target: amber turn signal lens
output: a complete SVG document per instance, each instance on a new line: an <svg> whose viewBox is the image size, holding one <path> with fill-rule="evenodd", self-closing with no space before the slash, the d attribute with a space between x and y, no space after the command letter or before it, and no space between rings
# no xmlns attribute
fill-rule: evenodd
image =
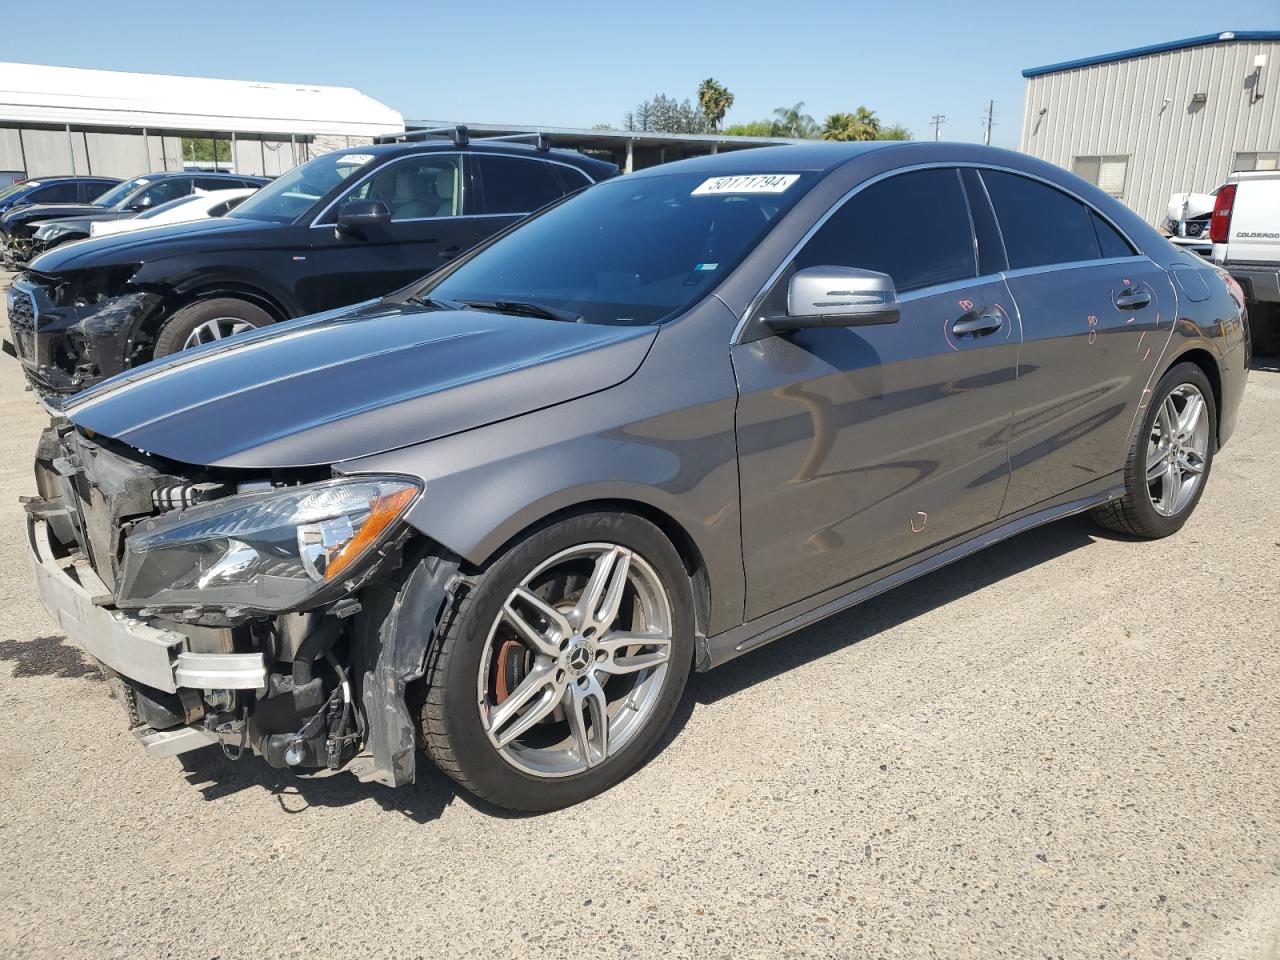
<svg viewBox="0 0 1280 960"><path fill-rule="evenodd" d="M370 515L353 538L330 562L324 572L325 581L333 581L344 570L357 560L369 546L378 540L387 527L401 515L418 492L416 488L409 487L381 497L372 502Z"/></svg>

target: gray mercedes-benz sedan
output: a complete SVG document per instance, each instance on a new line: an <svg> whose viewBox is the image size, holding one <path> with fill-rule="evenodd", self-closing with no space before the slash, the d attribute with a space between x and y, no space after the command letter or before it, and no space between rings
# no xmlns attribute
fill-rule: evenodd
<svg viewBox="0 0 1280 960"><path fill-rule="evenodd" d="M36 458L37 496L27 502L36 587L49 613L105 670L144 749L162 757L213 744L300 771L331 768L395 786L412 781L420 749L466 789L505 807L545 811L598 794L637 767L671 720L691 670L707 670L1013 534L1086 510L1104 525L1142 538L1173 535L1193 511L1236 419L1249 361L1242 293L1223 272L1176 249L1117 201L1061 169L1015 153L961 144L813 144L686 160L599 184L547 208L411 287L383 299L278 325L151 363L67 401L42 438Z"/></svg>

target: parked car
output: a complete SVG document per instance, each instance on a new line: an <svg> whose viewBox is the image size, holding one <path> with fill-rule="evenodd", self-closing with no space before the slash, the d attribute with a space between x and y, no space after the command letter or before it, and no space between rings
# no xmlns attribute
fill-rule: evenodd
<svg viewBox="0 0 1280 960"><path fill-rule="evenodd" d="M31 382L43 392L69 393L145 361L293 317L383 295L443 266L463 251L548 202L616 173L617 166L568 151L541 150L519 143L436 140L367 146L321 156L283 175L216 221L173 225L53 250L38 258L12 288L23 303L18 316L34 318L34 331L13 333L11 340Z"/></svg>
<svg viewBox="0 0 1280 960"><path fill-rule="evenodd" d="M1255 351L1269 355L1280 354L1280 171L1233 172L1217 190L1210 229L1213 261L1227 270L1242 287L1247 304Z"/></svg>
<svg viewBox="0 0 1280 960"><path fill-rule="evenodd" d="M36 229L33 240L34 255L68 242L104 235L122 233L173 223L187 223L224 215L257 190L253 188L207 191L199 190L193 194L162 203L132 217L113 220L103 220L72 217L45 222Z"/></svg>
<svg viewBox="0 0 1280 960"><path fill-rule="evenodd" d="M0 170L0 189L4 189L11 185L25 181L27 178L26 172L21 170Z"/></svg>
<svg viewBox="0 0 1280 960"><path fill-rule="evenodd" d="M1173 194L1170 199L1163 224L1171 243L1207 259L1211 257L1212 245L1209 239L1210 218L1214 207L1216 191L1207 194L1186 192Z"/></svg>
<svg viewBox="0 0 1280 960"><path fill-rule="evenodd" d="M116 179L101 177L63 177L59 176L24 180L0 188L0 214L37 204L62 203L73 203L94 198L120 182Z"/></svg>
<svg viewBox="0 0 1280 960"><path fill-rule="evenodd" d="M60 629L104 665L146 751L163 756L218 742L257 753L278 768L338 767L393 786L413 780L418 745L463 787L502 806L535 811L573 804L618 782L654 748L675 710L690 671L714 667L1015 533L1088 510L1105 526L1144 538L1175 534L1197 506L1218 449L1233 432L1249 362L1239 289L1215 267L1177 250L1118 201L1063 170L1022 154L970 145L813 143L689 159L601 184L549 208L395 295L276 326L158 361L71 398L40 442L29 521L38 593Z"/></svg>
<svg viewBox="0 0 1280 960"><path fill-rule="evenodd" d="M120 183L88 202L50 202L30 205L0 216L0 243L4 244L4 263L12 269L22 269L37 252L32 249L32 237L40 225L56 220L70 218L105 221L132 217L150 208L175 198L189 195L197 189L208 190L247 188L257 188L269 182L268 178L244 175L167 173L150 173Z"/></svg>

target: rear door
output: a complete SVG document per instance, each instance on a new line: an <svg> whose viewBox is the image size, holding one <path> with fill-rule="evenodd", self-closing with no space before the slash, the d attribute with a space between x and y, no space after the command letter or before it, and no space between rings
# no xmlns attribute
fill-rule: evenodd
<svg viewBox="0 0 1280 960"><path fill-rule="evenodd" d="M1018 370L1018 394L1010 441L1011 480L1003 514L1013 514L1121 469L1128 451L1133 425L1148 381L1172 329L1175 295L1165 272L1136 249L1113 224L1079 198L1045 182L1006 171L983 169L980 175L1000 228L1009 265L1005 277L1021 320L1024 339Z"/></svg>
<svg viewBox="0 0 1280 960"><path fill-rule="evenodd" d="M326 309L383 296L436 270L476 243L479 230L469 208L473 203L467 184L466 158L460 153L431 152L402 158L371 171L317 219L310 230L317 298L311 309ZM387 225L354 232L339 230L336 225L343 205L356 200L378 200L387 206L392 219Z"/></svg>
<svg viewBox="0 0 1280 960"><path fill-rule="evenodd" d="M823 265L872 269L892 275L899 292L900 321L883 326L807 329L735 344L731 353L740 391L737 421L748 620L883 567L995 520L1007 488L1007 432L1015 400L1020 329L1003 280L977 245L959 171L947 167L901 173L869 185L847 199L800 249L756 311L763 316L784 310L787 283L795 269Z"/></svg>
<svg viewBox="0 0 1280 960"><path fill-rule="evenodd" d="M536 210L591 182L576 168L537 158L480 153L475 155L483 199L482 239L519 220Z"/></svg>

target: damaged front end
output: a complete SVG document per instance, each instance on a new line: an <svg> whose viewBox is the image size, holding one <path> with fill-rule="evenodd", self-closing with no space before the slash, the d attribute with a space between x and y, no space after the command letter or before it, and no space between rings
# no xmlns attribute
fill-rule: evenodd
<svg viewBox="0 0 1280 960"><path fill-rule="evenodd" d="M398 476L336 476L323 469L262 474L191 467L161 460L58 420L41 437L36 464L38 496L25 501L34 576L43 605L69 638L101 663L139 741L152 755L172 755L218 742L233 757L248 749L278 768L350 770L362 778L399 786L414 779L414 729L405 700L407 686L420 675L435 620L429 618L419 636L398 638L381 631L370 615L385 605L386 584L396 578L411 531L401 518L422 490L418 482ZM435 619L449 606L457 563L440 557L437 576L415 593ZM378 593L364 612L368 590Z"/></svg>
<svg viewBox="0 0 1280 960"><path fill-rule="evenodd" d="M42 393L73 394L132 365L149 344L148 323L164 306L160 293L127 287L136 265L79 271L61 277L28 271L15 280L8 293L9 339L5 349L21 361L28 377Z"/></svg>

